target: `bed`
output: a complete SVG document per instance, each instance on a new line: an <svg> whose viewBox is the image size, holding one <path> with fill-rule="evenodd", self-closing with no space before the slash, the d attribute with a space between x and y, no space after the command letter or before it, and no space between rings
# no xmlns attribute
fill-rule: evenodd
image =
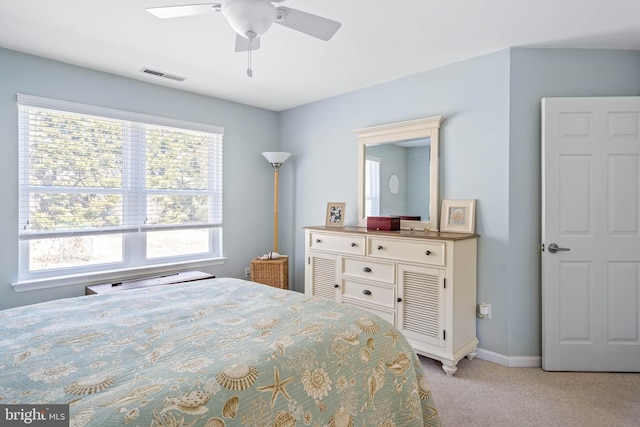
<svg viewBox="0 0 640 427"><path fill-rule="evenodd" d="M70 426L330 426L334 427L377 426L439 426L438 414L417 356L397 330L373 314L326 300L238 279L220 278L195 282L58 300L0 311L0 404L70 404Z"/></svg>

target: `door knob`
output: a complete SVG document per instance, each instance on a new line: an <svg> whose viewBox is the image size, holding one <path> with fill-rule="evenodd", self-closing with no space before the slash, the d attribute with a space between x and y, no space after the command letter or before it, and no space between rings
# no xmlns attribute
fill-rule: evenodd
<svg viewBox="0 0 640 427"><path fill-rule="evenodd" d="M553 243L548 246L548 251L551 253L556 253L559 251L570 251L570 248L563 248L554 243Z"/></svg>

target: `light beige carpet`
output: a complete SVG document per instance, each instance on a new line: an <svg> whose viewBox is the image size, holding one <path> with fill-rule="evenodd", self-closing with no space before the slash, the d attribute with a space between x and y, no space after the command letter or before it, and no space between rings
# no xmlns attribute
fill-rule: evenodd
<svg viewBox="0 0 640 427"><path fill-rule="evenodd" d="M444 427L472 426L476 427L527 426L578 426L585 427L598 426L615 427L640 426L640 373L595 373L573 372L547 372L537 368L509 368L479 359L459 361L457 374L448 378L441 368L441 363L428 358L420 357Z"/></svg>

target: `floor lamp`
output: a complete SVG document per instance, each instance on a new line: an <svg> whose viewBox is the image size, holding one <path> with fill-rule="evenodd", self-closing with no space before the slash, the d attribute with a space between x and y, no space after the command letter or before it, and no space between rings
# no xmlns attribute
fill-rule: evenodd
<svg viewBox="0 0 640 427"><path fill-rule="evenodd" d="M274 239L274 243L273 252L278 252L278 178L279 170L282 165L291 155L291 153L285 152L263 152L262 154L273 167L274 169Z"/></svg>

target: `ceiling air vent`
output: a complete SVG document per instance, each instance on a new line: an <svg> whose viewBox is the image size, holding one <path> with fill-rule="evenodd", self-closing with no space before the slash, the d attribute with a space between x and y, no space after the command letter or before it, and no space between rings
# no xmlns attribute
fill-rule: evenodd
<svg viewBox="0 0 640 427"><path fill-rule="evenodd" d="M152 75L165 78L176 81L181 82L185 80L185 78L179 76L166 73L159 71L146 68L142 68L141 72Z"/></svg>

